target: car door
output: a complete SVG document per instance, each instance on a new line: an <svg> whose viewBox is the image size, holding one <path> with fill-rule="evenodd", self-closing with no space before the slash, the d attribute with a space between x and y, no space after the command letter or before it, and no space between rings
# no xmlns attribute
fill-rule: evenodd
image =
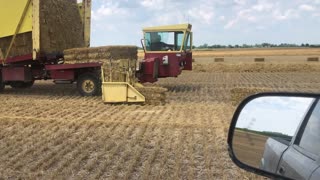
<svg viewBox="0 0 320 180"><path fill-rule="evenodd" d="M309 179L319 166L320 144L320 104L318 101L315 107L310 114L301 125L293 144L288 149L283 155L277 169L277 173L294 179ZM320 177L316 178L320 179Z"/></svg>

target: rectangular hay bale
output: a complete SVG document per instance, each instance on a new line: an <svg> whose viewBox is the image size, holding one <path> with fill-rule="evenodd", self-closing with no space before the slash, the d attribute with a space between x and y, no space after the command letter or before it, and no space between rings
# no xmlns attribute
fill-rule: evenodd
<svg viewBox="0 0 320 180"><path fill-rule="evenodd" d="M224 58L216 58L215 57L214 62L224 62Z"/></svg>
<svg viewBox="0 0 320 180"><path fill-rule="evenodd" d="M83 63L98 62L102 63L102 67L104 71L105 82L126 82L127 72L130 72L129 77L130 81L135 81L135 75L137 63L137 46L101 46L103 47L84 48L80 48L68 49L64 51L64 63L67 64Z"/></svg>
<svg viewBox="0 0 320 180"><path fill-rule="evenodd" d="M308 57L307 60L309 62L319 62L319 57Z"/></svg>
<svg viewBox="0 0 320 180"><path fill-rule="evenodd" d="M162 87L150 86L147 86L143 87L136 87L136 88L141 94L145 96L146 100L146 102L145 103L149 105L164 105L166 102L166 91L167 93L168 89Z"/></svg>
<svg viewBox="0 0 320 180"><path fill-rule="evenodd" d="M254 62L265 62L265 58L256 58L255 57Z"/></svg>

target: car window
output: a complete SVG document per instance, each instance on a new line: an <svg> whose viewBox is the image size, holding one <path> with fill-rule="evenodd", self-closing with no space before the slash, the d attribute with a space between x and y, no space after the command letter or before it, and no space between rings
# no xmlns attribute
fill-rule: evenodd
<svg viewBox="0 0 320 180"><path fill-rule="evenodd" d="M320 130L319 132L320 126L320 103L318 103L315 108L310 117L308 121L304 131L301 137L299 144L299 146L307 151L316 155L319 155L320 149Z"/></svg>

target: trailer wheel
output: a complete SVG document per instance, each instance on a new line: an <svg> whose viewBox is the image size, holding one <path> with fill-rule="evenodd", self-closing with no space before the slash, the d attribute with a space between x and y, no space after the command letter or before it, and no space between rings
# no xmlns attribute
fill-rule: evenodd
<svg viewBox="0 0 320 180"><path fill-rule="evenodd" d="M18 89L31 88L33 86L34 82L34 80L29 82L18 81L10 82L10 86L13 88Z"/></svg>
<svg viewBox="0 0 320 180"><path fill-rule="evenodd" d="M77 81L77 89L82 96L93 96L100 95L101 91L101 84L100 80L97 75L96 75L92 73L85 73L80 76Z"/></svg>
<svg viewBox="0 0 320 180"><path fill-rule="evenodd" d="M5 84L2 80L1 70L0 73L0 92L2 92L4 90L5 86Z"/></svg>
<svg viewBox="0 0 320 180"><path fill-rule="evenodd" d="M24 84L24 88L31 88L33 86L34 82L34 80L33 80L29 82L25 82Z"/></svg>

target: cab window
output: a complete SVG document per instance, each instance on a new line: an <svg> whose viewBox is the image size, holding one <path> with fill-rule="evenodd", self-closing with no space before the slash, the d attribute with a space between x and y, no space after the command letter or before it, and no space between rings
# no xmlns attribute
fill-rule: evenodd
<svg viewBox="0 0 320 180"><path fill-rule="evenodd" d="M146 32L144 36L145 40L145 44L147 52L148 51L180 51L181 47L183 42L184 34L183 32Z"/></svg>
<svg viewBox="0 0 320 180"><path fill-rule="evenodd" d="M191 36L189 32L186 34L186 39L184 45L184 50L189 51L191 51Z"/></svg>

